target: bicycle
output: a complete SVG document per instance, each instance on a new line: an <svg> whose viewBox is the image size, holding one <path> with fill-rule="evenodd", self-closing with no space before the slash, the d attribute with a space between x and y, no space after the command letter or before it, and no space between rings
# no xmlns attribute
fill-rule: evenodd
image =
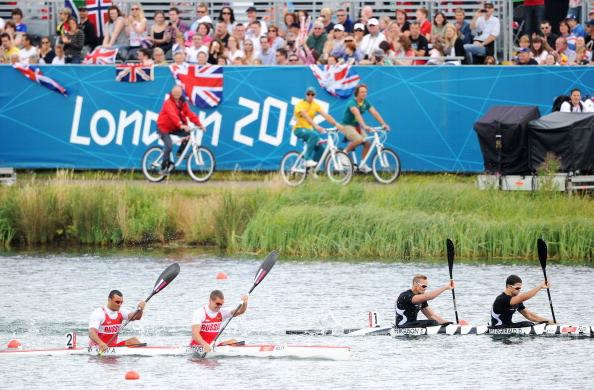
<svg viewBox="0 0 594 390"><path fill-rule="evenodd" d="M353 174L353 165L351 160L347 154L339 150L337 146L338 142L338 128L325 128L327 135L325 140L319 142L327 144L318 164L314 167L310 168L306 167L304 156L308 146L306 144L301 152L295 151L290 151L283 156L280 166L280 175L288 186L297 186L303 183L309 172L315 174L322 169L323 165L327 175L331 181L345 185L351 181Z"/></svg>
<svg viewBox="0 0 594 390"><path fill-rule="evenodd" d="M187 157L186 168L188 173L193 180L197 182L205 182L209 180L214 172L216 161L212 152L207 148L201 145L201 140L198 136L199 131L203 133L204 129L191 125L191 130L187 137L171 136L174 144L181 144L182 140L189 137L188 143L179 157L172 159L171 163L177 168ZM163 146L152 146L144 154L142 160L142 171L146 179L152 182L162 182L169 174L169 172L163 172L162 168L163 154Z"/></svg>
<svg viewBox="0 0 594 390"><path fill-rule="evenodd" d="M384 146L384 143L387 137L387 131L380 127L372 127L370 132L373 134L366 136L365 141L371 141L371 146L367 155L359 164L355 151L351 151L351 159L353 162L355 172L361 172L358 167L362 165L367 165L367 161L373 156L371 163L371 170L374 177L379 183L386 184L391 184L398 178L401 172L401 164L398 154L393 150ZM379 135L381 131L381 136Z"/></svg>

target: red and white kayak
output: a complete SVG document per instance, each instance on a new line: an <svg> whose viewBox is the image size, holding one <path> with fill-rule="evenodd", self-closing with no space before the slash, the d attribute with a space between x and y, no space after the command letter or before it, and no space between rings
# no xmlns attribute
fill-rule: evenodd
<svg viewBox="0 0 594 390"><path fill-rule="evenodd" d="M232 357L285 358L283 357L310 359L341 360L349 360L351 352L350 347L340 346L319 346L272 344L235 345L216 346L213 351L207 354L207 358ZM201 348L191 347L145 346L141 347L110 347L101 356L161 356L174 355L191 357L192 355L204 353ZM80 355L97 356L99 351L96 347L88 347L78 348L48 349L8 349L0 351L0 357L52 356Z"/></svg>

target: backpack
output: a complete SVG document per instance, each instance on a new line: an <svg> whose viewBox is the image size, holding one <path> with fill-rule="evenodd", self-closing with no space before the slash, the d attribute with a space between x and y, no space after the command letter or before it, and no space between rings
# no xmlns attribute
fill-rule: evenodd
<svg viewBox="0 0 594 390"><path fill-rule="evenodd" d="M560 111L561 107L561 105L565 102L571 102L571 100L570 96L566 95L559 95L554 99L552 108L552 112L559 111Z"/></svg>

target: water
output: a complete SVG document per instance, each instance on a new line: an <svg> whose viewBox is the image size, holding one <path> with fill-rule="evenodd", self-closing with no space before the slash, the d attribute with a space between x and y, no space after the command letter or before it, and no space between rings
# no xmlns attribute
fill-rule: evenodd
<svg viewBox="0 0 594 390"><path fill-rule="evenodd" d="M493 388L531 389L554 385L558 388L591 388L593 384L591 362L594 339L528 337L496 338L489 336L438 336L420 338L394 339L388 337L286 336L285 329L325 327L364 327L368 310L377 311L384 326L393 321L393 302L398 293L408 288L414 273L427 274L432 289L447 282L447 264L312 262L290 262L280 260L265 281L252 294L247 314L233 321L224 334L253 343L268 342L319 345L347 345L353 347L352 360L344 362L285 359L228 358L213 360L200 360L183 357L128 357L101 359L90 357L41 357L2 359L0 374L3 389L91 388L116 389L123 387L193 389L245 388L250 389L352 389L366 387L388 389L417 387L462 389ZM72 329L79 331L79 342L84 342L89 313L104 302L110 289L121 289L129 308L148 295L158 275L173 261L181 262L181 273L174 282L150 301L143 319L127 327L124 336L138 335L142 340L154 345L182 345L189 341L191 312L206 301L211 290L217 288L224 290L228 305L236 305L241 295L248 290L261 260L231 260L208 256L134 255L117 253L106 255L6 255L0 258L0 346L16 336L28 348L63 347L65 334ZM475 325L488 322L491 302L502 289L509 273L521 274L526 287L535 286L543 276L538 264L516 265L455 265L454 273L458 284L456 292L460 317ZM594 275L593 268L549 265L548 273L552 283L552 295L558 320L565 323L594 324L591 285ZM451 295L447 292L430 303L444 318L453 319ZM544 290L526 304L529 309L545 316L551 316ZM125 372L132 369L140 372L140 381L124 381ZM229 280L217 281L215 276L218 271L228 272Z"/></svg>

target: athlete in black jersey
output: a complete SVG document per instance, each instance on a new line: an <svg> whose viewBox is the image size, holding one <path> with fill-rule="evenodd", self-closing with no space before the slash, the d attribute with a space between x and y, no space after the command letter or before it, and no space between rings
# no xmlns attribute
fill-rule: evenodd
<svg viewBox="0 0 594 390"><path fill-rule="evenodd" d="M522 327L534 325L534 322L547 322L552 325L553 322L537 315L529 310L524 306L523 302L528 300L535 296L539 291L550 286L545 282L525 293L520 293L522 286L522 281L520 277L516 275L510 275L506 281L506 289L495 300L492 307L491 320L491 326L496 327ZM528 321L517 322L517 323L512 322L512 317L516 310L522 314Z"/></svg>
<svg viewBox="0 0 594 390"><path fill-rule="evenodd" d="M428 305L428 301L435 298L445 291L455 288L455 284L452 280L442 287L430 292L426 292L428 285L427 277L423 275L414 275L412 288L400 294L395 304L396 321L395 324L396 327L421 327L434 326L440 324L449 324L452 322L447 322L433 311ZM417 315L420 310L427 318L427 320L417 320Z"/></svg>

